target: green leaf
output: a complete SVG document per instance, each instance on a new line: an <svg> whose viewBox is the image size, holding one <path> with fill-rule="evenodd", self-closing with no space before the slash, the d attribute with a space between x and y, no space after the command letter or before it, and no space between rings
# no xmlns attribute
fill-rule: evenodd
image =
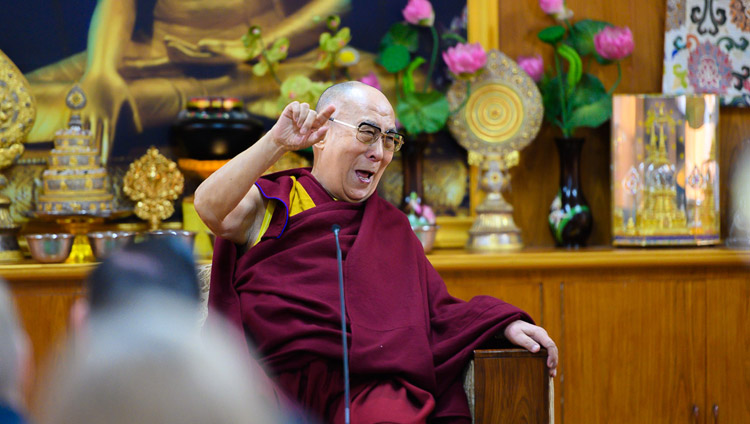
<svg viewBox="0 0 750 424"><path fill-rule="evenodd" d="M405 94L404 98L397 104L396 111L399 120L409 134L428 133L433 133L438 131L443 128L450 114L450 106L447 100L443 94L437 91L427 92L428 93L414 92Z"/></svg>
<svg viewBox="0 0 750 424"><path fill-rule="evenodd" d="M350 29L347 27L345 27L340 30L333 37L327 38L325 42L321 41L321 48L327 52L334 53L338 52L342 48L347 45L351 38Z"/></svg>
<svg viewBox="0 0 750 424"><path fill-rule="evenodd" d="M403 85L404 92L408 93L416 90L413 74L414 70L420 66L425 62L425 59L418 55L408 66L404 74Z"/></svg>
<svg viewBox="0 0 750 424"><path fill-rule="evenodd" d="M561 110L561 105L559 83L561 77L549 78L545 76L540 83L540 89L542 96L544 108L544 115L548 122L556 124L556 120L560 120Z"/></svg>
<svg viewBox="0 0 750 424"><path fill-rule="evenodd" d="M242 40L248 54L248 60L254 59L262 53L263 47L261 38L260 34L261 34L260 28L256 26L251 26L247 33L243 35Z"/></svg>
<svg viewBox="0 0 750 424"><path fill-rule="evenodd" d="M546 43L554 45L555 44L562 40L562 39L565 34L565 28L561 26L551 26L544 29L538 33L538 38L542 41Z"/></svg>
<svg viewBox="0 0 750 424"><path fill-rule="evenodd" d="M592 54L596 55L596 52L593 40L595 35L604 28L611 25L606 22L587 19L577 22L573 25L566 43L572 46L582 57L587 56Z"/></svg>
<svg viewBox="0 0 750 424"><path fill-rule="evenodd" d="M337 15L331 15L327 17L327 27L330 31L334 31L337 30L340 25L341 20L339 16Z"/></svg>
<svg viewBox="0 0 750 424"><path fill-rule="evenodd" d="M389 73L396 73L404 69L410 62L410 55L408 51L404 46L398 45L392 45L383 50L379 58L379 62Z"/></svg>
<svg viewBox="0 0 750 424"><path fill-rule="evenodd" d="M381 41L380 46L381 50L393 45L400 45L406 48L411 53L416 52L419 43L417 30L414 26L401 22L392 25Z"/></svg>
<svg viewBox="0 0 750 424"><path fill-rule="evenodd" d="M272 46L268 49L266 55L268 60L272 62L278 62L285 59L288 55L289 39L283 37L276 40Z"/></svg>
<svg viewBox="0 0 750 424"><path fill-rule="evenodd" d="M259 76L259 77L265 75L268 71L268 66L266 62L267 61L261 60L252 67L252 71L254 75Z"/></svg>
<svg viewBox="0 0 750 424"><path fill-rule="evenodd" d="M330 43L332 43L331 47L336 49L333 51L338 51L348 44L352 39L352 34L348 27L343 27L331 39Z"/></svg>
<svg viewBox="0 0 750 424"><path fill-rule="evenodd" d="M596 128L609 120L612 114L612 99L606 92L601 82L595 77L589 74L584 74L580 82L575 91L569 100L571 113L566 126L571 131L578 127L587 127Z"/></svg>
<svg viewBox="0 0 750 424"><path fill-rule="evenodd" d="M314 82L307 77L302 75L295 75L286 79L282 84L280 88L280 95L277 104L279 114L283 110L285 106L293 101L305 102L309 104L314 105L324 90L329 87L332 83L326 83Z"/></svg>
<svg viewBox="0 0 750 424"><path fill-rule="evenodd" d="M326 52L322 52L319 56L318 61L313 66L317 69L327 69L332 65L335 60L335 54L330 53Z"/></svg>
<svg viewBox="0 0 750 424"><path fill-rule="evenodd" d="M575 49L565 44L560 44L557 48L558 54L568 62L567 80L568 92L571 92L582 77L582 61Z"/></svg>
<svg viewBox="0 0 750 424"><path fill-rule="evenodd" d="M325 51L328 44L331 38L331 34L328 32L322 32L319 38L319 47L320 49Z"/></svg>
<svg viewBox="0 0 750 424"><path fill-rule="evenodd" d="M575 109L568 121L567 126L571 131L575 128L580 127L587 127L596 128L603 124L610 119L612 112L612 102L611 98L607 96L602 98L598 101Z"/></svg>
<svg viewBox="0 0 750 424"><path fill-rule="evenodd" d="M581 79L575 90L569 99L570 110L595 102L599 101L600 98L608 96L604 86L598 78L590 74L587 73L582 75Z"/></svg>

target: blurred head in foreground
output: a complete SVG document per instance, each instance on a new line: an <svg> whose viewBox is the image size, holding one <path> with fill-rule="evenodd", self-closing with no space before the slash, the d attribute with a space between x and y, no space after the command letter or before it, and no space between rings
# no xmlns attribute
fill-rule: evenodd
<svg viewBox="0 0 750 424"><path fill-rule="evenodd" d="M0 279L0 417L4 416L2 409L14 410L18 414L22 408L24 392L29 382L31 363L30 345L27 336L19 322L14 303L6 283Z"/></svg>
<svg viewBox="0 0 750 424"><path fill-rule="evenodd" d="M185 243L177 239L162 238L146 240L140 243L131 243L107 257L87 278L87 299L76 302L71 313L73 326L78 330L85 326L89 314L98 314L119 306L148 292L162 293L166 296L180 298L197 306L199 301L199 286L196 274L196 266L190 250Z"/></svg>
<svg viewBox="0 0 750 424"><path fill-rule="evenodd" d="M233 336L225 325L210 321L201 331L195 320L195 305L180 298L159 293L152 294L128 301L127 306L91 315L88 327L88 340L84 349L71 348L43 396L42 423L54 424L59 423L150 423L171 424L276 423L281 422L267 387L260 385L266 376L255 375L247 366L246 353L238 343L242 338Z"/></svg>

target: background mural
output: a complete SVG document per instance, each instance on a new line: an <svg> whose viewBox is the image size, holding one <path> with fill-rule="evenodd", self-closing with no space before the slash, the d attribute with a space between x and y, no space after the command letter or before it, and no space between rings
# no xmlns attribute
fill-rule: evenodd
<svg viewBox="0 0 750 424"><path fill-rule="evenodd" d="M100 143L103 158L114 172L142 154L151 144L172 155L169 139L170 128L178 114L193 96L232 96L244 101L248 110L259 117L267 129L273 122L279 106L279 83L295 75L304 75L315 81L329 81L331 75L314 67L319 58L318 43L320 34L326 30L326 16L341 15L341 26L351 29L351 46L357 50L358 61L347 68L349 78L360 79L374 70L384 91L393 100L393 77L376 64L378 45L392 23L404 20L401 12L407 1L321 0L211 0L187 2L176 0L30 0L6 5L0 17L0 47L28 78L38 105L37 121L29 137L27 163L44 156L56 131L65 126L69 114L64 104L65 93L78 81L89 99L84 112ZM445 191L450 181L466 181L465 154L447 135L439 134L425 151L425 195L444 214L462 213L468 203L465 182ZM259 77L252 72L257 60L249 62L242 38L251 26L260 26L264 43L269 46L280 37L288 38L288 57L279 63L275 78L269 73ZM465 1L434 2L437 28L460 27ZM400 161L395 159L390 174L384 180L385 195L396 203L400 195ZM435 85L444 86L449 82L440 59L438 69L433 78ZM429 32L419 33L427 42L419 44L426 49L430 46Z"/></svg>

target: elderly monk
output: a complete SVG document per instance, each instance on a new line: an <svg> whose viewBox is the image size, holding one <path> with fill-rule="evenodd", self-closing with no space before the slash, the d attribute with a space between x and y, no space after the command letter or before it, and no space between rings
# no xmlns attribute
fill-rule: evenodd
<svg viewBox="0 0 750 424"><path fill-rule="evenodd" d="M470 414L460 378L473 349L498 334L534 352L542 345L549 350L548 364L554 376L558 349L543 329L532 324L531 318L518 308L486 295L465 302L450 296L442 279L430 264L404 213L376 195L377 183L404 139L396 133L394 110L382 92L358 82L346 82L330 87L320 98L316 110L296 102L287 106L273 128L261 139L205 180L195 192L195 206L202 219L218 237L215 247L209 300L212 311L221 311L245 331L281 392L299 402L312 416L325 422L343 422L344 392L336 247L332 225L340 225L351 382L351 415L353 423L381 423L470 422ZM312 169L297 169L260 177L286 152L313 146L314 162Z"/></svg>

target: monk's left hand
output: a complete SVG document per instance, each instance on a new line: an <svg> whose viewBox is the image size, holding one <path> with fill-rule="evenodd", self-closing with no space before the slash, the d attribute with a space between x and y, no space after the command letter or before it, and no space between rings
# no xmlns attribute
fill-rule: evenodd
<svg viewBox="0 0 750 424"><path fill-rule="evenodd" d="M506 327L504 334L507 340L534 353L540 351L540 345L547 349L548 354L547 365L550 371L552 377L556 377L556 370L558 363L558 350L554 342L543 328L518 319Z"/></svg>

